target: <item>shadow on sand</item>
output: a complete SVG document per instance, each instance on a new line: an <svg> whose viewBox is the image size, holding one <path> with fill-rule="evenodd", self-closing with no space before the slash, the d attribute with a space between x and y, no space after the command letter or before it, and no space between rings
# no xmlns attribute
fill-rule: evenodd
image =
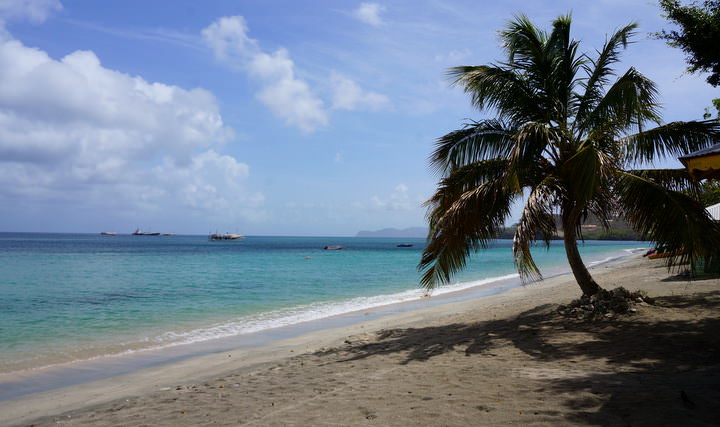
<svg viewBox="0 0 720 427"><path fill-rule="evenodd" d="M643 307L638 314L592 323L568 319L557 314L554 306L539 306L514 318L469 324L453 324L436 327L385 330L378 333L377 341L368 343L351 343L341 349L347 356L343 361L357 360L378 355L403 354L402 364L427 361L446 352L463 350L467 356L490 357L495 346L511 345L519 349L533 366L563 366L563 362L579 363L577 368L582 369L584 361L595 369L586 371L587 375L538 380L538 393L571 392L605 396L600 409L583 398L569 398L564 403L567 409L567 421L573 424L602 425L718 425L720 419L720 291L689 296L658 297L654 306Z"/></svg>

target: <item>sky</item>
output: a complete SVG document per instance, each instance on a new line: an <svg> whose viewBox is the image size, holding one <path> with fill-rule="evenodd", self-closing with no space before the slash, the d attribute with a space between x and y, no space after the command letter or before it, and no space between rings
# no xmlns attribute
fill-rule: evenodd
<svg viewBox="0 0 720 427"><path fill-rule="evenodd" d="M439 177L429 168L427 160L436 139L471 120L492 116L473 110L466 95L450 85L445 72L450 66L490 64L504 59L497 33L515 15L523 13L545 30L556 16L572 12L574 37L582 42L581 50L593 54L614 30L631 22L639 22L638 33L617 68L620 74L632 65L658 84L665 122L701 119L704 110L720 92L704 82L705 75L688 75L682 52L649 35L672 26L662 16L656 2L644 0L527 1L425 0L382 1L176 0L0 0L0 231L85 232L145 230L183 234L238 232L249 235L353 235L359 231L425 225L424 201L432 195ZM675 159L665 159L655 167L682 167Z"/></svg>

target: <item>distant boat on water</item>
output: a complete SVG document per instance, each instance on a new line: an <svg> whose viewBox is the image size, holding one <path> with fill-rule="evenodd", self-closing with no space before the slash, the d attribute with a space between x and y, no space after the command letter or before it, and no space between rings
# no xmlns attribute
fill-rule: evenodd
<svg viewBox="0 0 720 427"><path fill-rule="evenodd" d="M134 236L160 236L161 233L159 232L146 232L142 231L138 228L131 234Z"/></svg>
<svg viewBox="0 0 720 427"><path fill-rule="evenodd" d="M322 248L325 250L339 250L344 249L344 247L339 245L329 245Z"/></svg>
<svg viewBox="0 0 720 427"><path fill-rule="evenodd" d="M397 244L396 247L402 248L413 247L413 244L405 243L400 243L402 244Z"/></svg>
<svg viewBox="0 0 720 427"><path fill-rule="evenodd" d="M100 234L104 236L117 236L118 233L116 232L101 232Z"/></svg>
<svg viewBox="0 0 720 427"><path fill-rule="evenodd" d="M210 241L218 241L235 240L239 240L244 238L246 236L240 235L242 234L224 233L214 233L209 235L208 237Z"/></svg>

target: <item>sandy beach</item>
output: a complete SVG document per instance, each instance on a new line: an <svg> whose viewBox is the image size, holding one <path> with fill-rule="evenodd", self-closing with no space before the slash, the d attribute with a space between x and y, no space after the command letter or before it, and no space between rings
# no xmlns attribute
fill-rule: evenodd
<svg viewBox="0 0 720 427"><path fill-rule="evenodd" d="M544 425L717 425L720 415L720 278L689 280L669 274L661 262L637 257L592 268L593 277L607 290L621 285L631 290L644 290L656 302L635 306L636 312L596 322L572 320L557 313L557 306L578 297L580 292L570 275L559 276L493 296L402 313L350 326L316 332L265 346L200 357L121 376L32 395L0 403L0 425L154 426L159 425L329 425Z"/></svg>

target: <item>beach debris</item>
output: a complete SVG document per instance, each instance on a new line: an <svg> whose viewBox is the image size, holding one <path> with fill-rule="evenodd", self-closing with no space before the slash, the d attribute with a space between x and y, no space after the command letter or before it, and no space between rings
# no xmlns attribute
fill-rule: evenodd
<svg viewBox="0 0 720 427"><path fill-rule="evenodd" d="M611 319L617 315L630 314L637 312L635 305L648 305L653 303L653 299L648 296L644 291L636 291L632 292L627 290L623 287L618 287L611 290L601 290L597 293L589 297L584 295L579 299L573 301L567 305L560 305L557 309L558 313L567 317L592 321L604 319Z"/></svg>

